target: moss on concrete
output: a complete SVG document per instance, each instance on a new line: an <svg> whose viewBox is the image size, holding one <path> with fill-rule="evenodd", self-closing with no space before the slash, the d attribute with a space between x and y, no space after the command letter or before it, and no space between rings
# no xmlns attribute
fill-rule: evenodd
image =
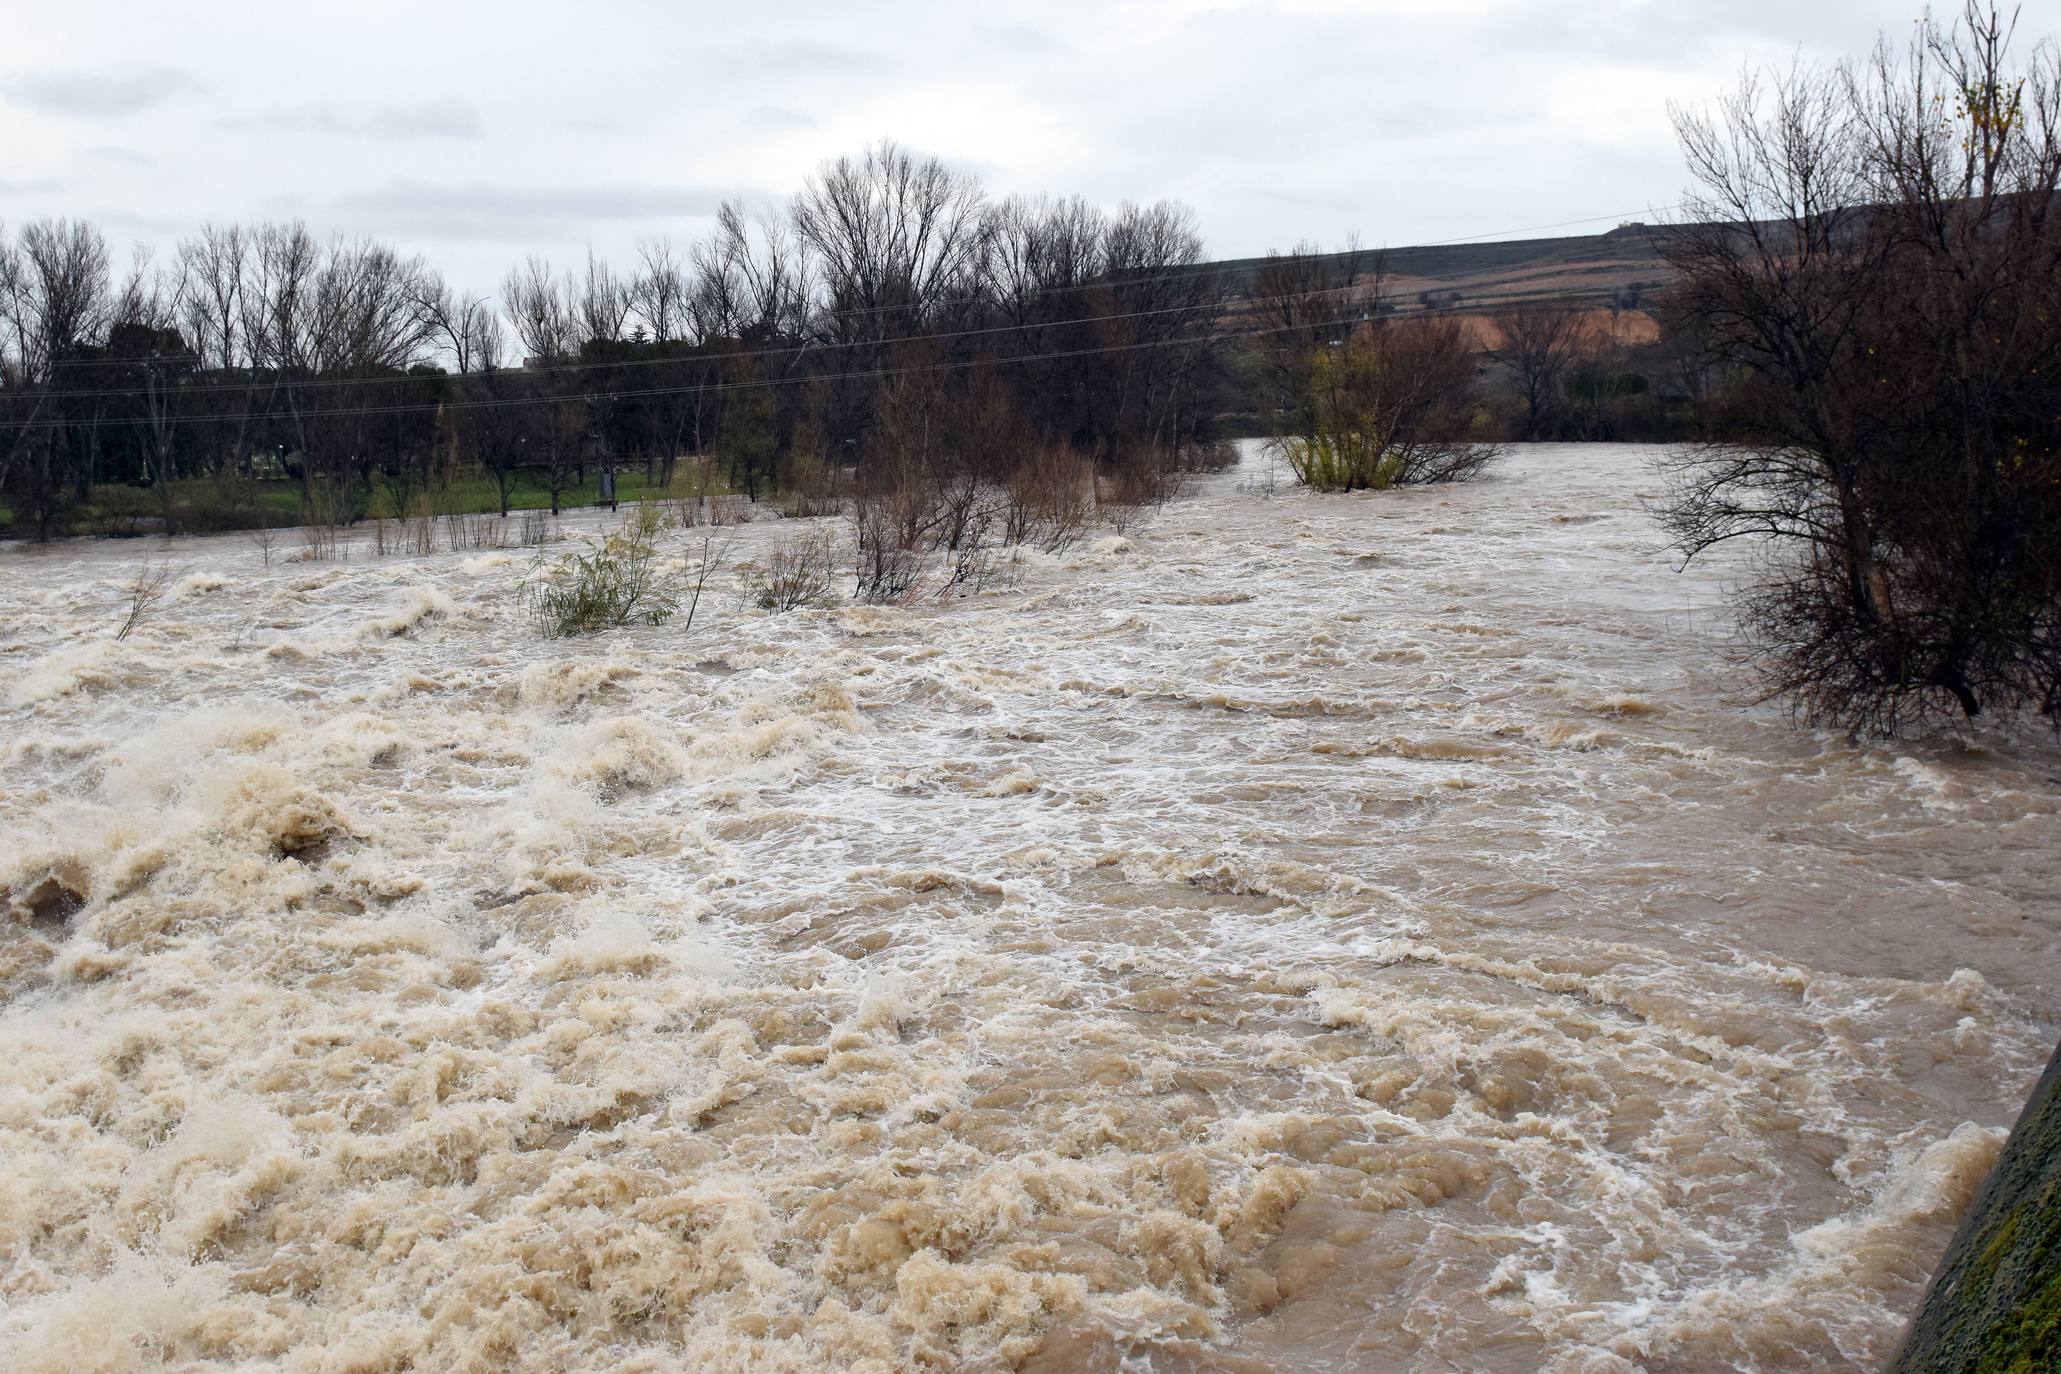
<svg viewBox="0 0 2061 1374"><path fill-rule="evenodd" d="M2053 1374L2061 1369L2061 1050L2057 1050L2001 1155L1952 1240L1890 1370L1894 1374Z"/></svg>

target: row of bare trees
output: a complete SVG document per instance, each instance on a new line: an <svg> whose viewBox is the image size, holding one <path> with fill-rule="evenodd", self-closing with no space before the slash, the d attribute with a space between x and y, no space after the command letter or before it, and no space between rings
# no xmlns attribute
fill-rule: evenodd
<svg viewBox="0 0 2061 1374"><path fill-rule="evenodd" d="M46 538L58 528L68 504L87 501L101 483L136 483L153 489L169 529L178 525L173 495L179 477L248 475L257 453L296 454L311 507L334 500L333 485L380 454L429 454L440 388L428 369L444 287L423 263L371 242L319 242L299 223L208 230L181 245L172 263L160 269L142 254L118 280L102 235L87 223L61 220L28 224L0 249L0 490L13 506L15 522ZM353 383L365 384L348 405L333 401Z"/></svg>
<svg viewBox="0 0 2061 1374"><path fill-rule="evenodd" d="M81 221L45 221L0 234L0 495L17 528L47 538L108 484L148 489L164 528L242 521L254 478L297 478L307 519L353 519L384 490L397 502L473 471L494 481L504 513L517 485L535 483L556 507L593 472L642 467L649 483L667 485L682 454L717 455L730 482L749 494L893 465L953 466L992 475L1051 445L1110 470L1206 449L1231 371L1221 333L1222 295L1189 211L1168 203L1105 212L1078 200L991 199L975 178L887 143L827 164L786 205L754 215L726 204L709 236L684 249L653 239L627 271L592 256L576 271L533 257L508 273L496 297L456 292L426 263L375 241L321 241L299 222L205 227L160 264L144 256L118 275L100 232ZM971 409L987 425L932 425L927 416Z"/></svg>

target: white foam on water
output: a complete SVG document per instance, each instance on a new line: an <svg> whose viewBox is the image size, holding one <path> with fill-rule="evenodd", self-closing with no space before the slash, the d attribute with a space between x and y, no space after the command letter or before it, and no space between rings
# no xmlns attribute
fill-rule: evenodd
<svg viewBox="0 0 2061 1374"><path fill-rule="evenodd" d="M1862 748L1742 704L1727 672L1721 564L1676 576L1636 511L1639 449L1546 445L1474 487L1339 500L1255 489L1258 454L1142 527L1019 559L1007 591L945 604L761 614L739 579L778 531L746 525L694 623L540 640L513 594L526 562L503 553L266 565L239 539L180 541L178 592L162 619L115 643L134 549L0 550L0 1077L0 1369L1328 1370L1429 1367L1573 1373L1870 1368L1886 1352L2044 1055L2061 987L2051 863L2061 832L2053 741L1996 724L1971 744Z"/></svg>

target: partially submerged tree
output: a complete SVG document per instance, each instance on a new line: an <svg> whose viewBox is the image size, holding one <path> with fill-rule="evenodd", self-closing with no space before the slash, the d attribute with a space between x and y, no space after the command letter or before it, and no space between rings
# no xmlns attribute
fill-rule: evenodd
<svg viewBox="0 0 2061 1374"><path fill-rule="evenodd" d="M1937 712L2028 706L2061 719L2061 79L2061 56L2043 44L2022 68L2009 60L2010 26L1993 8L1972 4L1951 29L1927 22L1906 54L1881 47L1867 69L1805 70L1745 83L1710 114L1676 111L1677 130L1700 191L1688 201L1691 222L1663 236L1663 251L1682 278L1673 307L1704 334L1713 359L1731 371L1734 440L1683 452L1668 463L1673 485L1658 512L1685 560L1735 538L1766 539L1767 572L1743 597L1744 617L1771 695L1788 696L1810 717L1882 732Z"/></svg>
<svg viewBox="0 0 2061 1374"><path fill-rule="evenodd" d="M1380 320L1318 351L1309 366L1299 431L1279 441L1300 483L1324 491L1347 491L1458 481L1479 475L1498 455L1494 446L1472 438L1475 373L1474 353L1460 322L1450 317L1421 316L1397 320Z"/></svg>

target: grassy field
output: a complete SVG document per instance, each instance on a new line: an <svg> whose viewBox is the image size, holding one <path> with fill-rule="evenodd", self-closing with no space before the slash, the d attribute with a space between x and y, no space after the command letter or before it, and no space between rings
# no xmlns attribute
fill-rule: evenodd
<svg viewBox="0 0 2061 1374"><path fill-rule="evenodd" d="M173 484L173 502L181 531L198 533L264 527L290 527L309 523L301 482L293 479L258 479L229 486L204 477ZM122 536L158 532L161 509L159 494L149 489L125 485L96 486L88 500L67 502L58 525L63 535ZM500 511L498 487L491 476L481 471L463 471L448 487L410 494L406 510L396 510L394 495L383 482L375 485L368 499L362 488L355 496L364 517L392 517L405 514L474 514ZM664 499L726 493L730 488L691 461L679 463L669 487L647 481L643 467L620 469L615 482L618 503L633 502L648 496ZM531 474L522 473L510 482L510 511L548 509L551 503L548 486ZM594 471L561 493L561 507L571 509L599 504L599 472ZM0 503L0 537L30 537L32 530L16 528L12 508Z"/></svg>

